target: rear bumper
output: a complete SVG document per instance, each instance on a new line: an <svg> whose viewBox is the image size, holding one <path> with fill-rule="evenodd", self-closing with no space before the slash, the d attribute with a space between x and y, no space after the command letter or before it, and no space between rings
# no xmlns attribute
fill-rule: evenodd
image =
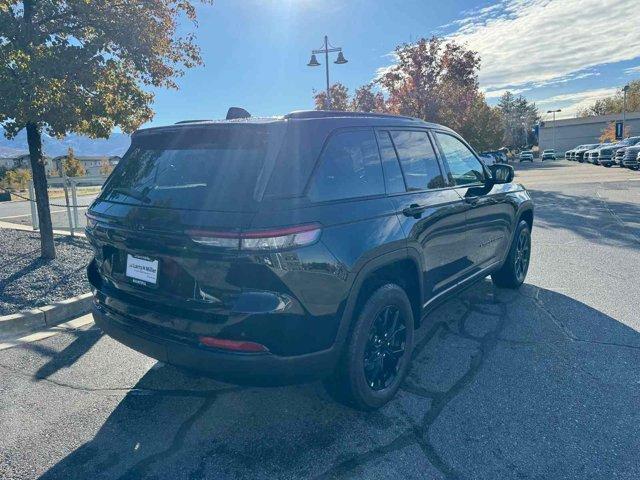
<svg viewBox="0 0 640 480"><path fill-rule="evenodd" d="M126 346L165 363L199 372L215 379L231 383L269 386L296 383L323 378L332 372L338 360L339 350L336 346L326 350L302 355L286 357L267 353L238 353L219 350L192 343L181 342L158 336L141 328L136 328L135 323L130 321L125 317L109 310L94 302L93 313L96 325L105 333Z"/></svg>

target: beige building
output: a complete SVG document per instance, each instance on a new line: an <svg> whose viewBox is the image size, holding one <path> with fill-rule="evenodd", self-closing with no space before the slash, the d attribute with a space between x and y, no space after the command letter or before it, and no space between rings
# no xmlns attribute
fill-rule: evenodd
<svg viewBox="0 0 640 480"><path fill-rule="evenodd" d="M108 165L114 168L122 157L116 156L76 156L84 168L87 176L104 176L103 171L103 166ZM7 169L21 168L30 169L30 161L29 154L22 154L20 155L0 158L0 168L3 167ZM62 169L62 162L66 159L67 155L63 155L52 158L45 156L45 171L47 176L55 175L59 176Z"/></svg>
<svg viewBox="0 0 640 480"><path fill-rule="evenodd" d="M111 167L115 167L121 158L118 156L76 156L75 157L82 165L86 173L85 176L99 176L103 175L103 166L108 165ZM63 155L52 158L52 162L57 172L62 172L62 163L67 157L67 155Z"/></svg>
<svg viewBox="0 0 640 480"><path fill-rule="evenodd" d="M561 154L570 149L582 144L590 144L599 142L599 138L603 131L610 123L622 120L622 114L609 115L566 119L560 119L555 121L555 151ZM540 123L539 134L539 145L541 150L554 148L554 124L553 120L547 120ZM625 130L629 130L631 136L640 135L640 112L627 112L626 117Z"/></svg>
<svg viewBox="0 0 640 480"><path fill-rule="evenodd" d="M24 169L30 169L30 158L29 154L21 154L16 156L6 157L0 158L0 167L3 167L9 169L19 168ZM54 168L52 161L50 157L45 157L45 171L47 176L49 176Z"/></svg>

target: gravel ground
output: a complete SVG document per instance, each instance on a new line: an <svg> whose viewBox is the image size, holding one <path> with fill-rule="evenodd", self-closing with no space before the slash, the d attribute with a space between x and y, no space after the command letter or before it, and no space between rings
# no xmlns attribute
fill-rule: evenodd
<svg viewBox="0 0 640 480"><path fill-rule="evenodd" d="M85 239L55 236L57 258L52 261L43 260L39 257L40 249L39 233L0 229L0 315L8 315L22 310L42 306L90 291L86 278L85 269L93 254Z"/></svg>

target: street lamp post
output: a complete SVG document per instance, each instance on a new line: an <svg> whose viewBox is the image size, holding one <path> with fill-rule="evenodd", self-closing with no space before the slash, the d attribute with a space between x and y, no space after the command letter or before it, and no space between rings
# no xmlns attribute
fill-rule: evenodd
<svg viewBox="0 0 640 480"><path fill-rule="evenodd" d="M551 110L547 111L547 114L552 113L553 115L553 130L552 128L553 144L554 155L555 157L556 143L556 136L555 132L556 126L556 116L555 118L556 113L557 113L561 112L561 108L556 110Z"/></svg>
<svg viewBox="0 0 640 480"><path fill-rule="evenodd" d="M324 48L312 50L311 59L307 65L311 67L315 67L320 65L316 58L316 54L325 54L326 83L327 108L331 108L330 86L329 77L329 53L338 52L338 56L334 64L344 64L348 62L344 57L341 47L331 47L325 34L324 39Z"/></svg>
<svg viewBox="0 0 640 480"><path fill-rule="evenodd" d="M625 85L623 88L623 109L622 130L622 138L625 138L625 133L626 113L626 105L627 93L629 89L629 85Z"/></svg>

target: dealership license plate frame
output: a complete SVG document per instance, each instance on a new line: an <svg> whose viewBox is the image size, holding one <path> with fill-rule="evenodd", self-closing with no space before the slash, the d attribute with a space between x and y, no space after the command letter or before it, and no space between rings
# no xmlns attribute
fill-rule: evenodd
<svg viewBox="0 0 640 480"><path fill-rule="evenodd" d="M160 268L160 259L149 257L142 255L138 255L127 252L125 259L125 278L130 282L136 285L139 285L150 288L157 288ZM144 267L153 267L154 271L148 271L146 272L130 268L133 264Z"/></svg>

